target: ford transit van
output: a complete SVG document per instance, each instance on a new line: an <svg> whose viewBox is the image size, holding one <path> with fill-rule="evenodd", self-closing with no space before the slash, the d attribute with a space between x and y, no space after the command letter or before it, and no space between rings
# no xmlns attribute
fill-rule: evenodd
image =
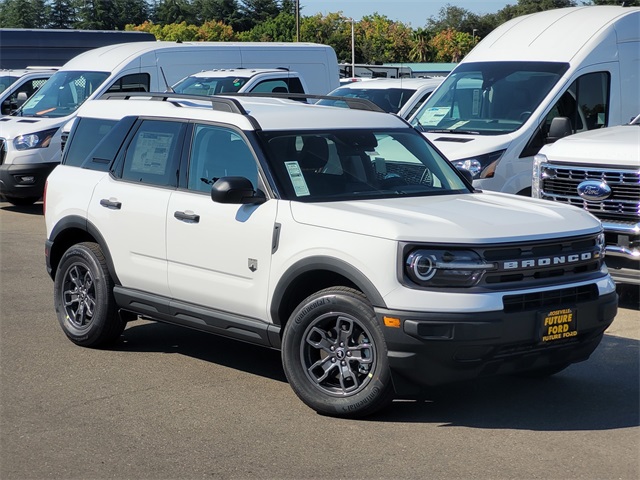
<svg viewBox="0 0 640 480"><path fill-rule="evenodd" d="M106 93L121 92L160 92L186 76L202 69L227 68L264 68L283 67L303 74L310 93L325 94L339 86L339 70L334 50L330 46L308 43L264 43L202 42L184 43L162 42L139 42L102 47L79 55L60 68L14 115L0 118L0 196L14 204L32 204L42 196L46 177L60 161L62 142L61 127L74 118L79 107L88 99L96 98Z"/></svg>
<svg viewBox="0 0 640 480"><path fill-rule="evenodd" d="M494 30L473 49L433 93L421 109L409 120L457 166L467 168L473 174L475 187L530 196L533 158L544 145L563 135L627 123L640 112L640 7L586 6L550 10L512 19ZM557 117L567 118L569 127L559 134L550 134L551 121Z"/></svg>

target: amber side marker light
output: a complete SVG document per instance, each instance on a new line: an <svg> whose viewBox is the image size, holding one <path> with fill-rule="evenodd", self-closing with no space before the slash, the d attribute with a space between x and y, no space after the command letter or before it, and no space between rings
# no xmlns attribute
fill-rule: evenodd
<svg viewBox="0 0 640 480"><path fill-rule="evenodd" d="M395 328L400 328L401 324L401 320L399 318L383 316L384 326Z"/></svg>

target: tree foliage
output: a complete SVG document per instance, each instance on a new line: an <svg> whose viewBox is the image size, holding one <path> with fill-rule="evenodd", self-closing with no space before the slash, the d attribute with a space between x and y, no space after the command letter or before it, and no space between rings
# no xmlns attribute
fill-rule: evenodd
<svg viewBox="0 0 640 480"><path fill-rule="evenodd" d="M0 28L66 28L145 31L154 34L158 40L185 41L266 41L295 42L296 30L296 0L0 0ZM444 5L437 16L426 19L425 25L416 29L374 12L355 22L340 12L299 17L300 41L332 45L340 62L372 63L379 62L427 62L432 61L459 62L473 46L499 25L515 17L544 10L582 5L640 5L640 0L517 0L497 12L479 15L452 4Z"/></svg>

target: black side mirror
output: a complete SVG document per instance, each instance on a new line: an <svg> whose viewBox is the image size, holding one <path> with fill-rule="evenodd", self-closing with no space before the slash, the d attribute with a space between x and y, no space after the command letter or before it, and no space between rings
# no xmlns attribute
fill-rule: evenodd
<svg viewBox="0 0 640 480"><path fill-rule="evenodd" d="M549 129L549 132L547 136L546 143L552 143L564 137L572 134L571 121L566 117L556 117L552 119Z"/></svg>
<svg viewBox="0 0 640 480"><path fill-rule="evenodd" d="M473 176L469 170L465 168L457 167L456 167L459 173L467 180L469 184L473 184Z"/></svg>
<svg viewBox="0 0 640 480"><path fill-rule="evenodd" d="M250 180L244 177L231 177L223 177L214 182L211 189L211 197L214 202L226 204L257 204L266 202L266 197L263 192L254 189Z"/></svg>

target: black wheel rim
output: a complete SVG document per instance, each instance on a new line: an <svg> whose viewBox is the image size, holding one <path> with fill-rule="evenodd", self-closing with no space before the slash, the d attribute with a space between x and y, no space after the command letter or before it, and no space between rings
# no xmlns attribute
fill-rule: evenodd
<svg viewBox="0 0 640 480"><path fill-rule="evenodd" d="M345 314L330 313L319 317L313 321L305 331L300 349L302 366L307 377L315 387L330 395L344 397L353 395L364 389L371 379L376 363L376 352L370 331L355 317Z"/></svg>
<svg viewBox="0 0 640 480"><path fill-rule="evenodd" d="M94 315L96 300L94 279L91 271L81 264L74 264L67 269L64 278L62 292L62 301L67 317L75 327L82 329L88 327L92 320Z"/></svg>

